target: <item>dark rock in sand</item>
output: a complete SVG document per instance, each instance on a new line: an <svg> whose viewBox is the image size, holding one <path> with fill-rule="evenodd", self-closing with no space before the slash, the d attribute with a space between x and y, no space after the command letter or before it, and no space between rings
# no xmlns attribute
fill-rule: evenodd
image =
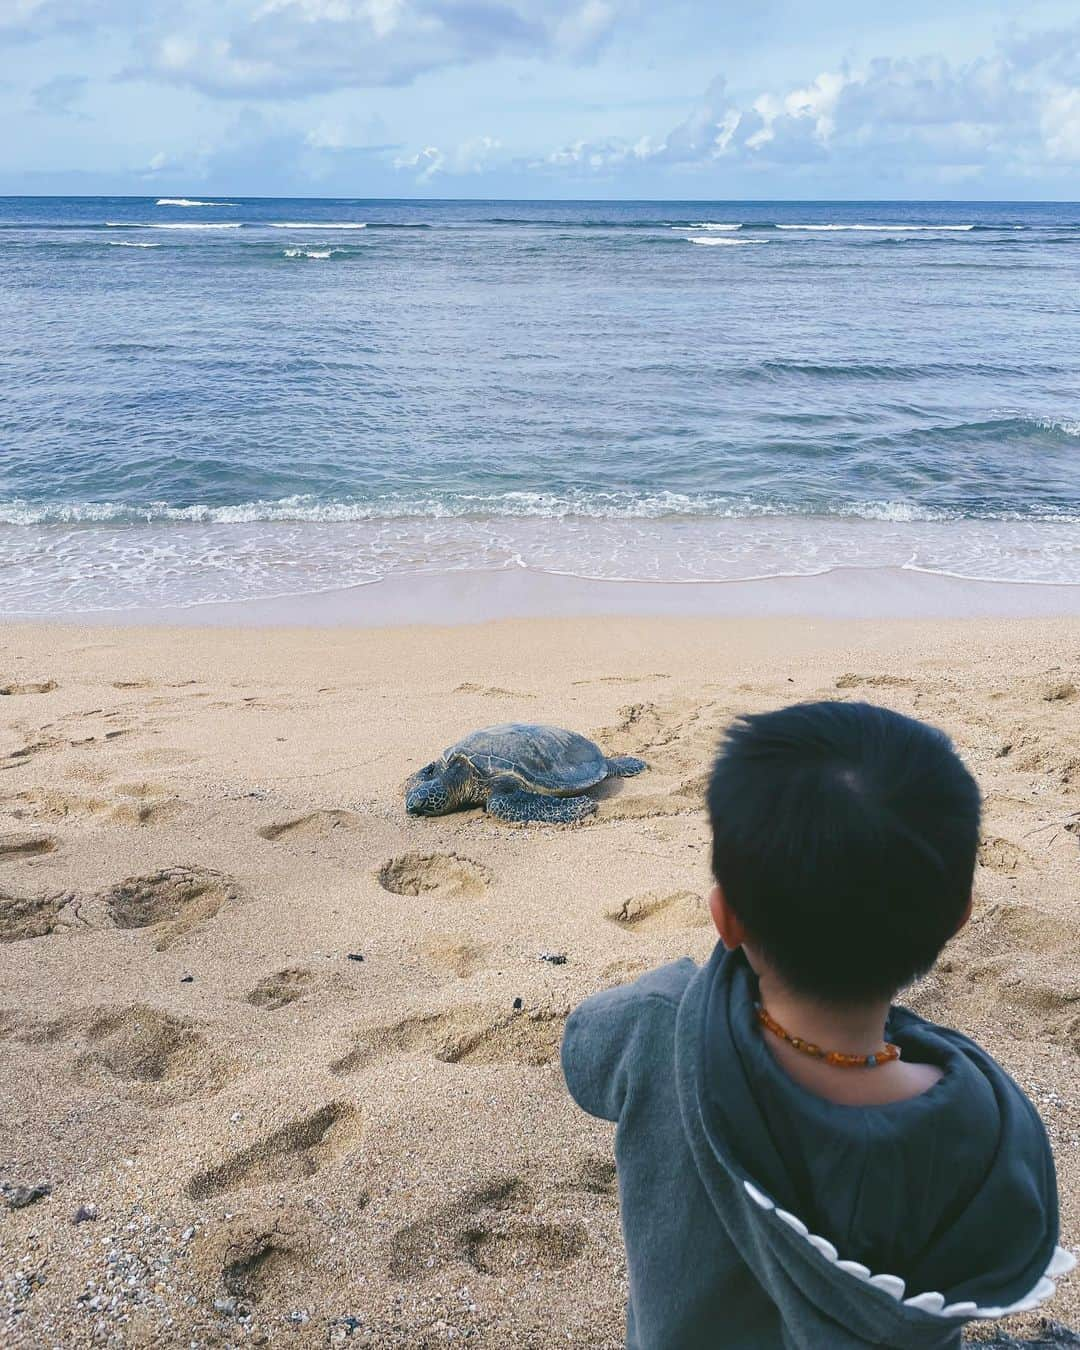
<svg viewBox="0 0 1080 1350"><path fill-rule="evenodd" d="M0 1193L9 1209L15 1210L24 1208L49 1195L52 1190L51 1184L43 1181L34 1185L27 1185L5 1182L0 1182Z"/></svg>

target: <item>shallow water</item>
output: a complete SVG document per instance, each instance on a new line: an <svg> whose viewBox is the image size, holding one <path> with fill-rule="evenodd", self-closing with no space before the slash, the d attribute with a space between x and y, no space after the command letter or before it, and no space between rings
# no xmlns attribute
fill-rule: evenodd
<svg viewBox="0 0 1080 1350"><path fill-rule="evenodd" d="M594 577L694 581L896 565L971 577L1080 583L1080 207L1001 204L342 202L191 198L185 204L129 199L0 199L0 612L36 614L298 594L410 572L527 567Z"/></svg>

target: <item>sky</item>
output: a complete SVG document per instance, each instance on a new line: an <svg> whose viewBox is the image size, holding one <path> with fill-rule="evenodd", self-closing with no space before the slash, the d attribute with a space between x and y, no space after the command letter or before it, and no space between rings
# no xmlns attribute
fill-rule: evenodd
<svg viewBox="0 0 1080 1350"><path fill-rule="evenodd" d="M846 0L743 0L307 0L0 0L0 194L631 199L894 199L1079 200L1080 196L1080 27L1075 0L904 0L903 5Z"/></svg>

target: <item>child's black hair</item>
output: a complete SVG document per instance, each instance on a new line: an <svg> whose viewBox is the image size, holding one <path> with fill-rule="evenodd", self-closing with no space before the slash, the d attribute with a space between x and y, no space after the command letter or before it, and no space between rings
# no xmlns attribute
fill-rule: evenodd
<svg viewBox="0 0 1080 1350"><path fill-rule="evenodd" d="M864 703L818 702L740 718L728 729L706 793L713 832L712 871L755 946L791 989L831 1004L850 1004L886 997L926 972L962 920L971 892L980 828L980 793L945 733L893 711Z"/></svg>

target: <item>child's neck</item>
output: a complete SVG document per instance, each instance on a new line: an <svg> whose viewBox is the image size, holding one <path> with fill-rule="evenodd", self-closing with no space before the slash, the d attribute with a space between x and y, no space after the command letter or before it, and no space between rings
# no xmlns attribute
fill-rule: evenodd
<svg viewBox="0 0 1080 1350"><path fill-rule="evenodd" d="M899 1060L870 1068L841 1068L805 1054L766 1029L761 1030L769 1051L789 1076L816 1095L843 1105L883 1105L922 1094L943 1075L933 1066ZM759 970L759 988L762 1003L771 1015L790 1035L815 1044L823 1050L868 1055L881 1049L885 1041L885 1024L890 1006L888 999L850 1007L828 1007L795 994L767 972Z"/></svg>

